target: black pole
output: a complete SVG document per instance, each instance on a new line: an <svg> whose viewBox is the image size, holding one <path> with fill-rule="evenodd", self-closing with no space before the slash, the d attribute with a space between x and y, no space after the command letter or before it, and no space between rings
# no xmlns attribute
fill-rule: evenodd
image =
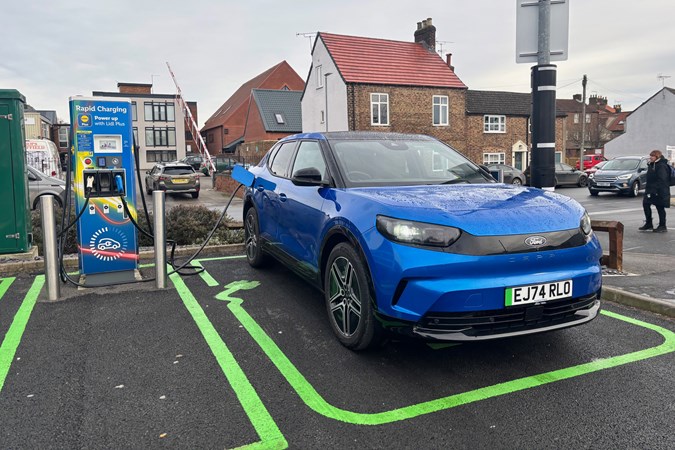
<svg viewBox="0 0 675 450"><path fill-rule="evenodd" d="M531 79L532 83L532 114L531 121L532 129L531 178L530 185L535 187L553 190L555 186L555 112L556 90L556 66L551 64L541 64L532 67Z"/></svg>

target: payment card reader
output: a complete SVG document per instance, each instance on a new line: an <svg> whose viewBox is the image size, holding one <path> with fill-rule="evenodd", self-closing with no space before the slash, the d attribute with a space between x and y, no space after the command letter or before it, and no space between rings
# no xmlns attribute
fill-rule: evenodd
<svg viewBox="0 0 675 450"><path fill-rule="evenodd" d="M90 275L116 273L114 278L121 281L133 277L138 265L137 231L124 206L124 202L133 219L137 220L135 180L135 165L133 151L132 105L129 99L100 97L70 97L73 187L76 215L86 207L77 224L80 273L91 279ZM110 281L110 277L101 275L102 281ZM128 272L126 276L121 272Z"/></svg>

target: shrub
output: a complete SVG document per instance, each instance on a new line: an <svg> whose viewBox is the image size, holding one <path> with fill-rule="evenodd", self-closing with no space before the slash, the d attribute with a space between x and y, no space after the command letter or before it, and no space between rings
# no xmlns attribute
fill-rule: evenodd
<svg viewBox="0 0 675 450"><path fill-rule="evenodd" d="M186 206L180 205L167 210L165 221L167 240L175 240L177 245L201 245L204 241L220 216L221 211L212 211L203 206ZM213 245L239 243L243 242L243 230L229 229L225 224L231 221L230 217L225 217L208 243ZM41 222L40 209L31 212L31 219L33 230L33 243L38 246L39 254L43 255L43 236ZM67 232L64 247L64 254L77 253L76 223ZM140 228L148 232L150 229L144 212L140 209L137 222ZM139 231L138 235L140 247L153 247L153 240ZM55 209L57 234L61 228L62 209ZM76 214L73 205L71 209L70 222L74 221ZM152 212L149 219L153 220Z"/></svg>

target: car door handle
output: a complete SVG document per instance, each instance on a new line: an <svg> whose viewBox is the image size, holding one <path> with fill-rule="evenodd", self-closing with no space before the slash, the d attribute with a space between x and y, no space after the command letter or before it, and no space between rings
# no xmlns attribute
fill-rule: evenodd
<svg viewBox="0 0 675 450"><path fill-rule="evenodd" d="M282 193L280 193L279 196L279 198L281 202L285 202L287 199L287 198L286 194Z"/></svg>

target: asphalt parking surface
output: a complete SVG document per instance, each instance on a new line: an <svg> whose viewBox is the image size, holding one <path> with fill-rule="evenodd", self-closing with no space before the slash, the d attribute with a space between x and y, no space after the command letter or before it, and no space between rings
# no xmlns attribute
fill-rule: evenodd
<svg viewBox="0 0 675 450"><path fill-rule="evenodd" d="M674 448L675 358L674 320L605 302L603 315L584 326L536 336L473 344L435 346L415 340L394 340L375 352L355 353L343 348L331 334L320 294L278 264L264 270L252 270L241 257L200 261L207 271L203 276L173 277L168 290L155 290L153 282L83 291L68 287L61 290L65 301L46 303L40 277L24 275L0 283L0 333L6 336L0 348L0 438L3 448L154 448L158 447L227 448L246 446L270 448ZM141 269L144 277L152 277L152 267Z"/></svg>

